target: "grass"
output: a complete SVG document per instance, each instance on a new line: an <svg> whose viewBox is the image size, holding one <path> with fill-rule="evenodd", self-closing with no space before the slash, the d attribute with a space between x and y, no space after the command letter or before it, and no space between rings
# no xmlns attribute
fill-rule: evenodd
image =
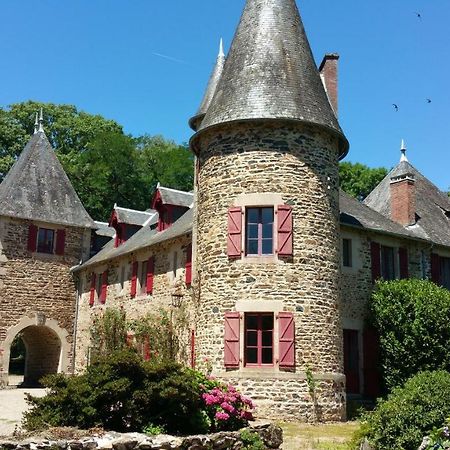
<svg viewBox="0 0 450 450"><path fill-rule="evenodd" d="M353 434L359 428L359 422L334 423L328 424L307 424L296 422L284 423L279 424L283 428L284 438L283 450L349 450L348 446Z"/></svg>

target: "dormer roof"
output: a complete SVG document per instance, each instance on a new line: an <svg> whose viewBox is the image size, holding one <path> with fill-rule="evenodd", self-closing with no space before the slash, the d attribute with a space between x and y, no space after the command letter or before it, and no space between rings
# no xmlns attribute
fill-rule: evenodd
<svg viewBox="0 0 450 450"><path fill-rule="evenodd" d="M96 229L96 225L87 212L81 202L48 140L41 126L31 138L15 163L0 185L0 215L55 224Z"/></svg>
<svg viewBox="0 0 450 450"><path fill-rule="evenodd" d="M213 98L199 129L199 132L216 125L236 121L261 120L293 120L320 126L329 130L339 137L341 144L341 158L348 152L348 142L341 129L325 92L300 16L295 0L247 0L245 8L224 66L223 72Z"/></svg>
<svg viewBox="0 0 450 450"><path fill-rule="evenodd" d="M158 184L156 191L153 198L152 204L152 208L156 210L155 204L157 201L164 205L169 205L183 207L188 208L192 208L194 200L194 194L191 192L182 191L165 187Z"/></svg>

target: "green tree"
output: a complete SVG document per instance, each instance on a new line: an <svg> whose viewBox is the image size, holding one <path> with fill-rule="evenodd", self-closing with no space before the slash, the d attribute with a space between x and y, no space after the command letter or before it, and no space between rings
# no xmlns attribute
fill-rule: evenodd
<svg viewBox="0 0 450 450"><path fill-rule="evenodd" d="M351 196L360 199L364 199L383 179L387 175L388 171L387 169L382 167L378 168L370 168L364 164L347 162L342 162L339 167L340 183L340 187Z"/></svg>
<svg viewBox="0 0 450 450"><path fill-rule="evenodd" d="M381 368L384 382L388 391L403 384L406 380L420 371L429 370L450 369L450 353L447 348L450 341L450 291L426 280L409 279L386 282L378 282L370 303L371 316L375 327L379 333Z"/></svg>

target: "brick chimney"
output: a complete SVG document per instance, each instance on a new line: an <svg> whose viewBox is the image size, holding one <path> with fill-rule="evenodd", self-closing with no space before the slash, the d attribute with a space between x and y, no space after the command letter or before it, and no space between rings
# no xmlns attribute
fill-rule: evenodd
<svg viewBox="0 0 450 450"><path fill-rule="evenodd" d="M415 179L412 174L407 173L405 174L391 178L390 190L391 206L391 219L403 226L414 225L416 222L416 204Z"/></svg>
<svg viewBox="0 0 450 450"><path fill-rule="evenodd" d="M326 54L323 59L320 65L319 70L329 101L334 111L336 116L338 115L338 65L339 55L335 53L331 54Z"/></svg>

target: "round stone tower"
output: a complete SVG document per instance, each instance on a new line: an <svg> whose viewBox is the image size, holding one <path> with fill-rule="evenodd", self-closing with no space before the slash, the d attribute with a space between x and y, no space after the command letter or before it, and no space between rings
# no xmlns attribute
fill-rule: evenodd
<svg viewBox="0 0 450 450"><path fill-rule="evenodd" d="M240 23L205 115L196 117L191 147L196 156L196 208L194 230L195 297L198 303L197 334L197 362L212 369L212 374L235 384L255 400L260 414L283 418L338 420L345 416L345 378L343 374L343 350L339 292L339 239L338 162L348 151L348 144L329 102L307 40L295 0L247 0Z"/></svg>

